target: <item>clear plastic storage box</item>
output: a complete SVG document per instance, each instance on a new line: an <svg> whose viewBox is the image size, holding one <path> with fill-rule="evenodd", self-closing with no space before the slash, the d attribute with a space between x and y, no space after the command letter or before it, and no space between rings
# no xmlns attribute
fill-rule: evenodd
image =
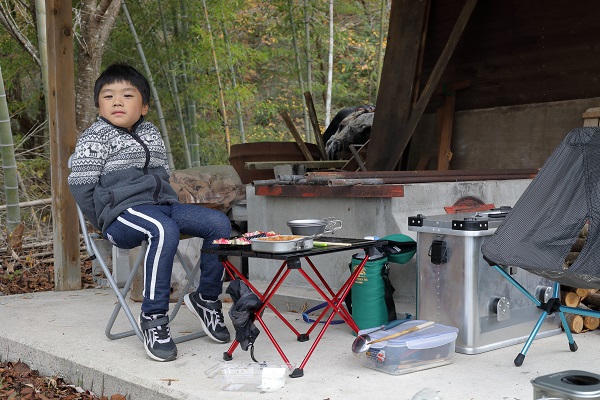
<svg viewBox="0 0 600 400"><path fill-rule="evenodd" d="M358 355L361 359L362 365L375 370L395 375L404 374L452 363L455 350L455 344L458 332L457 328L436 323L429 327L400 336L390 340L371 344L367 351ZM372 332L372 329L359 331L359 335L365 333L369 334L371 340L376 340L421 324L428 321L420 320L414 320L399 325L391 329Z"/></svg>
<svg viewBox="0 0 600 400"><path fill-rule="evenodd" d="M273 392L283 387L285 383L285 378L289 371L285 364L259 363L240 363L222 362L205 371L207 377L217 379L223 383L223 390L228 391L246 391Z"/></svg>

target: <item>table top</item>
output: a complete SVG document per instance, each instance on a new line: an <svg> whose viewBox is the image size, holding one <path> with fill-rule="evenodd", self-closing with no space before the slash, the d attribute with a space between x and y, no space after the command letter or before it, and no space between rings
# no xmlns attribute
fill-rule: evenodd
<svg viewBox="0 0 600 400"><path fill-rule="evenodd" d="M331 246L317 247L310 249L287 253L277 253L257 252L251 250L251 245L220 245L221 247L217 249L201 249L204 253L238 257L255 258L282 260L287 260L323 254L360 249L368 249L387 244L388 240L372 240L335 237L319 237L316 241L326 243L331 243ZM350 245L336 246L334 243L344 243Z"/></svg>

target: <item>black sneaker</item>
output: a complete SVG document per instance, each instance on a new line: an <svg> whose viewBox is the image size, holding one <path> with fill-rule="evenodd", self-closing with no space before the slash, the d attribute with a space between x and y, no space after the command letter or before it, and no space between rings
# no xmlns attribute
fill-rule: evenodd
<svg viewBox="0 0 600 400"><path fill-rule="evenodd" d="M224 322L224 317L222 311L222 303L220 300L214 301L205 300L197 293L191 293L184 296L185 303L189 310L200 320L203 329L207 336L220 343L226 343L230 341L230 334Z"/></svg>
<svg viewBox="0 0 600 400"><path fill-rule="evenodd" d="M147 354L153 359L159 361L171 361L176 359L177 355L177 349L175 344L170 335L169 322L168 314L159 314L147 315L142 312L139 318L140 325L144 338L144 346Z"/></svg>

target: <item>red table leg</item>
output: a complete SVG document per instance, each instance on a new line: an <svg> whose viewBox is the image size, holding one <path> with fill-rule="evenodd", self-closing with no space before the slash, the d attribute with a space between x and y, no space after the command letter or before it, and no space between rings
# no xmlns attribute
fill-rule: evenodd
<svg viewBox="0 0 600 400"><path fill-rule="evenodd" d="M308 351L299 367L289 375L293 378L303 376L303 370L335 315L339 315L351 328L354 332L358 333L358 328L348 311L343 306L343 301L367 262L369 258L367 254L336 294L327 283L309 258L304 257L320 281L329 293L325 293L319 286L301 267L299 259L284 261L266 290L262 294L230 262L226 259L222 261L227 273L232 279L239 278L260 298L263 304L255 313L254 318L260 324L287 366L291 369L291 363L261 317L262 313L267 306L295 333L299 341L305 341L309 339L309 335L322 319L326 312L331 308L331 313L323 325L317 337ZM328 304L305 334L300 334L291 324L275 307L271 305L270 301L292 269L296 269L322 297ZM224 355L224 360L231 360L233 352L240 343L235 340Z"/></svg>

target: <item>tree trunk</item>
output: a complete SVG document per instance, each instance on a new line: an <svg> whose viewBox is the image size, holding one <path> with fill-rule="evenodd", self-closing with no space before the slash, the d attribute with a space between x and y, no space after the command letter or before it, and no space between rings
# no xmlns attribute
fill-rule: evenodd
<svg viewBox="0 0 600 400"><path fill-rule="evenodd" d="M301 91L301 93L305 93L305 84L304 80L302 76L302 70L300 56L300 51L298 47L297 41L297 37L294 19L293 14L293 0L288 0L288 9L289 13L290 23L292 34L292 42L294 50L295 55L298 74L298 79ZM310 129L308 125L308 119L306 99L302 95L303 112L303 116L305 128L305 135L306 141L310 142Z"/></svg>
<svg viewBox="0 0 600 400"><path fill-rule="evenodd" d="M45 104L45 114L47 114L48 106L48 58L46 32L46 17L45 0L35 0L35 7L37 26L38 43L41 66L41 73L43 84L43 88ZM43 130L44 153L48 157L50 156L49 139L49 130L47 124L46 124Z"/></svg>
<svg viewBox="0 0 600 400"><path fill-rule="evenodd" d="M78 41L77 52L77 73L75 86L76 102L76 126L79 134L93 123L97 116L97 109L94 102L93 93L95 81L100 73L102 60L106 43L114 24L121 5L121 0L106 0L99 3L94 0L85 0L80 3L79 18L80 24L80 35L75 37Z"/></svg>
<svg viewBox="0 0 600 400"><path fill-rule="evenodd" d="M305 26L305 38L306 60L306 64L307 86L306 91L312 93L312 58L310 42L310 9L308 0L304 0L304 4L305 18L304 22ZM325 124L325 129L327 126Z"/></svg>
<svg viewBox="0 0 600 400"><path fill-rule="evenodd" d="M333 15L333 0L329 0L329 36L328 59L328 69L327 84L326 107L326 114L325 125L328 126L331 120L331 101L332 93L333 59L334 30Z"/></svg>

